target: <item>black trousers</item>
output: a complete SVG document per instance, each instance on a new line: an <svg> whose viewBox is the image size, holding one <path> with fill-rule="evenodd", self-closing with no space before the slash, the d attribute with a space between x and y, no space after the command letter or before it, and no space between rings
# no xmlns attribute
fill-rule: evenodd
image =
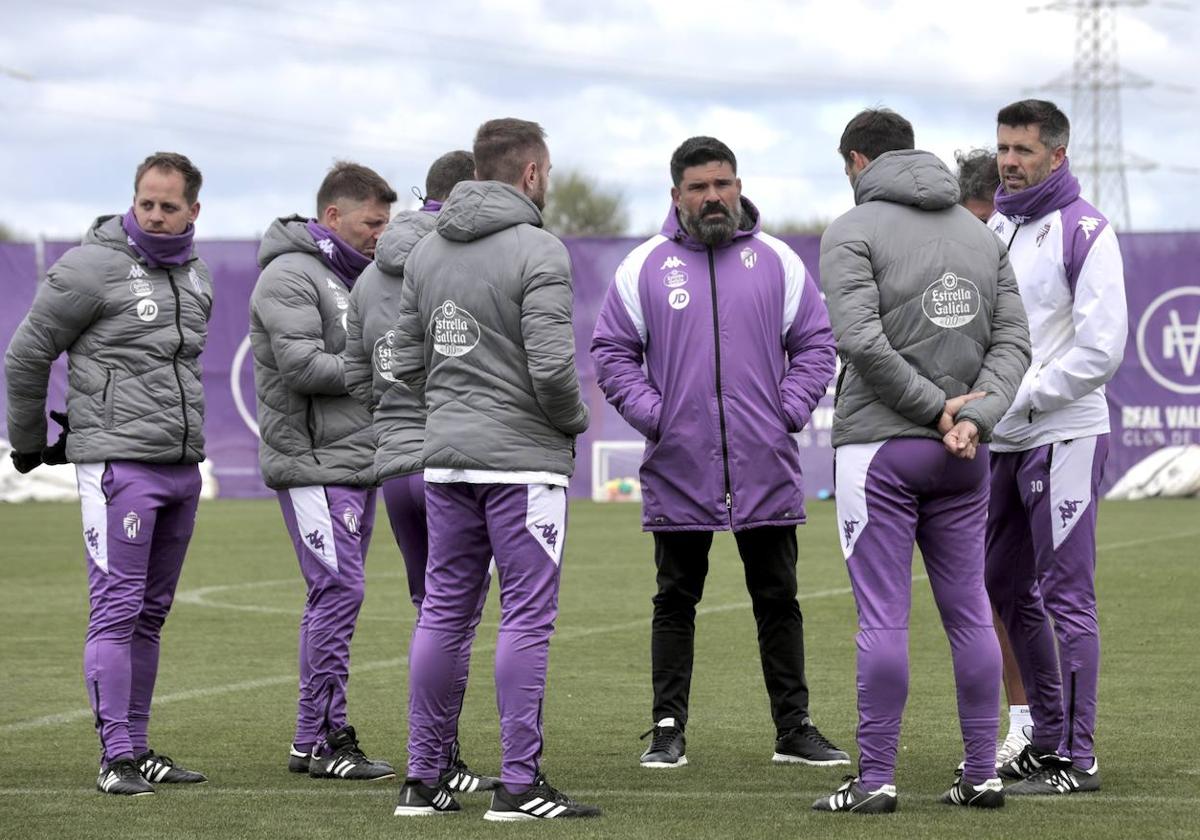
<svg viewBox="0 0 1200 840"><path fill-rule="evenodd" d="M809 694L804 671L803 619L797 599L797 546L795 526L757 528L734 533L755 617L762 669L777 732L799 727L808 714ZM686 723L693 666L696 606L702 598L713 534L709 532L654 532L658 592L653 598L652 643L653 721L673 716L682 728Z"/></svg>

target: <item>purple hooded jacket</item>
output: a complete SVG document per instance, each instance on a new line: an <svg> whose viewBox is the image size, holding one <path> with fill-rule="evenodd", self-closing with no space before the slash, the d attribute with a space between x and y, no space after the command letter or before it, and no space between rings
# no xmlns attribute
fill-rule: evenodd
<svg viewBox="0 0 1200 840"><path fill-rule="evenodd" d="M597 322L591 348L600 388L622 416L648 440L641 471L645 531L710 531L803 523L805 519L800 464L794 433L804 428L835 371L835 345L826 308L815 283L799 257L781 241L761 232L757 209L743 197L744 223L729 243L712 249L690 237L681 227L673 206L660 233L633 250L620 265Z"/></svg>

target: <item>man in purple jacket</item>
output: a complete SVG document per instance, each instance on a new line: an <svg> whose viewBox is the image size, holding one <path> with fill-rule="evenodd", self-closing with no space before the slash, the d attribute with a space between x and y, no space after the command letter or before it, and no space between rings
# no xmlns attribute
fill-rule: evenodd
<svg viewBox="0 0 1200 840"><path fill-rule="evenodd" d="M805 521L798 449L791 435L804 428L834 373L835 348L828 315L816 286L800 258L782 242L760 231L759 211L742 194L734 154L725 144L711 137L692 137L671 158L672 204L661 232L633 250L620 265L598 320L591 349L601 389L620 414L648 440L641 471L644 529L654 534L657 581L652 627L653 736L640 761L645 768L686 766L684 733L691 680L696 607L702 596L713 532L732 529L742 559L757 626L762 666L776 729L775 763L849 764L848 755L823 737L809 718L809 694L804 672L803 620L796 596L797 526Z"/></svg>

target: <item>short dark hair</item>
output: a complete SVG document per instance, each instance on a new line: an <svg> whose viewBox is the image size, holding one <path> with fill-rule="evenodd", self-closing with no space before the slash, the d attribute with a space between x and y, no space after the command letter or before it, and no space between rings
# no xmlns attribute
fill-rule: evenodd
<svg viewBox="0 0 1200 840"><path fill-rule="evenodd" d="M1053 102L1035 99L1026 99L1011 104L998 111L997 124L1014 127L1034 125L1038 126L1039 140L1050 149L1068 146L1070 127L1068 118Z"/></svg>
<svg viewBox="0 0 1200 840"><path fill-rule="evenodd" d="M135 194L145 173L152 168L169 172L174 171L180 173L184 180L184 198L189 205L195 204L198 200L200 189L202 185L202 176L200 170L184 155L177 153L160 151L148 156L138 167L135 174Z"/></svg>
<svg viewBox="0 0 1200 840"><path fill-rule="evenodd" d="M958 178L960 190L960 204L972 199L987 202L992 202L1000 182L995 153L988 149L978 148L966 152L956 151L955 158L958 168Z"/></svg>
<svg viewBox="0 0 1200 840"><path fill-rule="evenodd" d="M538 123L514 118L501 118L484 122L477 131L473 146L476 176L481 180L495 180L511 184L518 183L527 165L549 151L545 141L546 133Z"/></svg>
<svg viewBox="0 0 1200 840"><path fill-rule="evenodd" d="M425 183L426 199L441 201L445 199L456 184L461 181L475 179L475 159L472 153L464 150L455 150L447 153L435 160L428 171Z"/></svg>
<svg viewBox="0 0 1200 840"><path fill-rule="evenodd" d="M684 170L690 167L697 166L712 162L728 162L736 176L737 168L736 156L728 146L716 138L705 136L696 136L686 139L672 154L670 165L672 183L676 188L680 185Z"/></svg>
<svg viewBox="0 0 1200 840"><path fill-rule="evenodd" d="M913 149L915 145L913 128L909 121L891 109L879 108L862 110L846 125L840 140L838 150L845 161L850 162L850 151L855 151L872 160L889 151Z"/></svg>
<svg viewBox="0 0 1200 840"><path fill-rule="evenodd" d="M342 199L347 199L358 202L375 200L389 205L397 200L397 194L381 176L370 168L349 161L337 161L324 178L317 193L317 211L318 217L323 213L324 209Z"/></svg>

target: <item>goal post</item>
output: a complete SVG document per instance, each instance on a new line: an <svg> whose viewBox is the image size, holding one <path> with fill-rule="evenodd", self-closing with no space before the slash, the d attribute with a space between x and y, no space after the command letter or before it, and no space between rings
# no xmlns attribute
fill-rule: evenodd
<svg viewBox="0 0 1200 840"><path fill-rule="evenodd" d="M596 502L629 501L640 502L641 490L638 475L645 447L645 441L619 440L594 440L591 449L591 497Z"/></svg>

